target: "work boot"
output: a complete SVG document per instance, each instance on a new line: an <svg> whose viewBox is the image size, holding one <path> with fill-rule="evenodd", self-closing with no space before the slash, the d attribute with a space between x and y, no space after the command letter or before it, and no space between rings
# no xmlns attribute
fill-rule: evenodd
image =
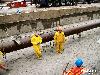
<svg viewBox="0 0 100 75"><path fill-rule="evenodd" d="M42 60L42 57L34 57L34 59Z"/></svg>
<svg viewBox="0 0 100 75"><path fill-rule="evenodd" d="M38 60L42 60L42 57L39 57Z"/></svg>
<svg viewBox="0 0 100 75"><path fill-rule="evenodd" d="M62 52L64 52L64 49L62 49Z"/></svg>
<svg viewBox="0 0 100 75"><path fill-rule="evenodd" d="M42 60L42 55L39 55L37 59Z"/></svg>
<svg viewBox="0 0 100 75"><path fill-rule="evenodd" d="M61 54L61 51L57 51L57 54Z"/></svg>
<svg viewBox="0 0 100 75"><path fill-rule="evenodd" d="M36 59L41 60L42 60L42 56L41 56Z"/></svg>

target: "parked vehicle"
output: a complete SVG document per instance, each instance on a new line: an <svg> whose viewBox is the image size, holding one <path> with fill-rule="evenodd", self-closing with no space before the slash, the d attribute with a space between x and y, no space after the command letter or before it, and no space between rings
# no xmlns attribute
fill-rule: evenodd
<svg viewBox="0 0 100 75"><path fill-rule="evenodd" d="M90 4L96 2L100 2L100 0L35 0L35 2L34 2L36 6L41 7L48 7L53 6L53 7L57 6L61 6L66 5L71 6L75 5L75 7L78 3L87 4L85 3Z"/></svg>
<svg viewBox="0 0 100 75"><path fill-rule="evenodd" d="M22 7L26 7L27 5L26 6L26 1L24 0L18 0L10 2L6 5L9 6L11 8L17 8Z"/></svg>

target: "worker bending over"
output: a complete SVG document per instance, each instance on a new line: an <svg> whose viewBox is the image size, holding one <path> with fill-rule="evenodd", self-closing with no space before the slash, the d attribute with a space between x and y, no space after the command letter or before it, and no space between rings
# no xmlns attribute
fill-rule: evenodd
<svg viewBox="0 0 100 75"><path fill-rule="evenodd" d="M83 68L82 66L83 62L82 59L77 59L75 63L76 65L77 66L73 67L67 71L65 70L63 71L63 75L81 75L86 73L86 68Z"/></svg>
<svg viewBox="0 0 100 75"><path fill-rule="evenodd" d="M62 28L63 27L59 26L58 25L57 30L54 35L54 40L56 48L56 52L59 54L60 53L62 53L64 47L63 47L65 40L65 36L63 30L62 32Z"/></svg>
<svg viewBox="0 0 100 75"><path fill-rule="evenodd" d="M42 43L42 39L39 35L35 33L32 37L31 40L32 45L33 44L34 51L38 59L42 59L42 55L40 45Z"/></svg>

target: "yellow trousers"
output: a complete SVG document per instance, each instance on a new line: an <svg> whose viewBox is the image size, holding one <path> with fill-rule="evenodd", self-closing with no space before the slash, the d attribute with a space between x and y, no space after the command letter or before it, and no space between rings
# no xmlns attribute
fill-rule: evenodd
<svg viewBox="0 0 100 75"><path fill-rule="evenodd" d="M42 57L41 48L40 49L40 44L38 45L33 45L34 51L37 57L40 58Z"/></svg>
<svg viewBox="0 0 100 75"><path fill-rule="evenodd" d="M63 43L56 43L56 51L57 53L61 53L63 50Z"/></svg>

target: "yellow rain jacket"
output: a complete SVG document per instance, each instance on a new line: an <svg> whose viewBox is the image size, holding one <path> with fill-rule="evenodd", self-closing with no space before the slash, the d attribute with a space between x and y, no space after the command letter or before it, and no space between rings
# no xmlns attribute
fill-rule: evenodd
<svg viewBox="0 0 100 75"><path fill-rule="evenodd" d="M34 34L31 39L31 43L33 44L34 51L39 60L41 58L42 56L40 45L42 43L42 39L38 34L38 36L37 38Z"/></svg>
<svg viewBox="0 0 100 75"><path fill-rule="evenodd" d="M59 31L55 33L54 37L54 41L57 43L64 43L65 41L65 37L64 32L62 32L60 33Z"/></svg>
<svg viewBox="0 0 100 75"><path fill-rule="evenodd" d="M34 34L31 39L31 43L34 45L37 45L38 43L42 43L42 39L38 34L38 36L37 38Z"/></svg>
<svg viewBox="0 0 100 75"><path fill-rule="evenodd" d="M64 47L63 48L63 44L65 41L65 37L64 32L59 32L59 31L55 33L54 38L56 48L56 52L59 53L61 53L62 52Z"/></svg>

